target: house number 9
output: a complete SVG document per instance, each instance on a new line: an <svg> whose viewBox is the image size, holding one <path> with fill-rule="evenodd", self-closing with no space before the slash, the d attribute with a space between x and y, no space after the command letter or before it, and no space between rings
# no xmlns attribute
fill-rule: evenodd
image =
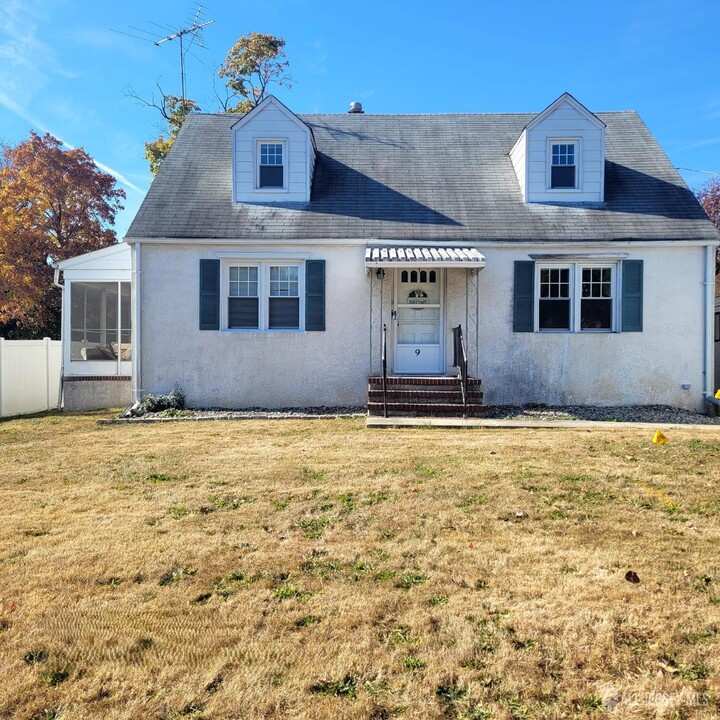
<svg viewBox="0 0 720 720"><path fill-rule="evenodd" d="M420 350L419 348L415 350L415 355L418 356L419 356L421 351Z"/></svg>

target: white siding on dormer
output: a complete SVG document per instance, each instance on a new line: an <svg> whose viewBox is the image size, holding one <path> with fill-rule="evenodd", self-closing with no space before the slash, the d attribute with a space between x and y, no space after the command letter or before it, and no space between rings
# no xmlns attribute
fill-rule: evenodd
<svg viewBox="0 0 720 720"><path fill-rule="evenodd" d="M257 108L254 116L234 130L233 147L234 153L233 162L234 202L253 202L257 203L278 202L308 202L310 197L310 186L313 175L308 170L308 163L314 160L314 150L309 129L282 109L271 99L265 106ZM257 180L258 145L260 141L284 142L284 167L286 187L281 189L256 188Z"/></svg>
<svg viewBox="0 0 720 720"><path fill-rule="evenodd" d="M510 152L510 157L517 177L521 192L523 201L527 202L526 193L526 133L524 129L522 134Z"/></svg>
<svg viewBox="0 0 720 720"><path fill-rule="evenodd" d="M604 129L566 100L538 122L524 131L525 138L527 202L601 202L604 198ZM576 141L576 154L578 165L578 177L579 181L577 189L550 189L548 180L550 163L549 144L552 139L563 141Z"/></svg>

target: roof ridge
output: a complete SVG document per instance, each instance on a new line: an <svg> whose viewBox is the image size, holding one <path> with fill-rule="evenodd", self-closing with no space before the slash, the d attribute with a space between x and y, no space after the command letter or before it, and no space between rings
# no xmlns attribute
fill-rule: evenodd
<svg viewBox="0 0 720 720"><path fill-rule="evenodd" d="M530 115L535 116L539 114L532 111L501 111L499 112L430 112L408 113L378 113L366 112L362 114L362 119L384 117L442 117L475 116L487 117L492 116L511 116ZM193 111L187 117L204 116L230 118L242 118L245 114L241 113ZM347 117L353 114L345 112L298 112L297 117L320 116ZM640 114L634 109L626 109L624 110L611 110L593 111L594 115L621 114ZM353 117L357 120L357 113Z"/></svg>

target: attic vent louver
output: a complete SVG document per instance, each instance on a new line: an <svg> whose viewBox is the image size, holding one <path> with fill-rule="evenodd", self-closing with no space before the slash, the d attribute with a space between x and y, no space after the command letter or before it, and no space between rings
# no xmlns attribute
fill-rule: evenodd
<svg viewBox="0 0 720 720"><path fill-rule="evenodd" d="M352 101L348 112L351 114L363 114L364 112L361 103L356 101Z"/></svg>

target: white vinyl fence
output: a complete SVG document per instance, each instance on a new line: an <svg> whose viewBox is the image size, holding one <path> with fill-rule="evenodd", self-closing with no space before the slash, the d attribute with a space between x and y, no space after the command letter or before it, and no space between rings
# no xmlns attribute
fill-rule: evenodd
<svg viewBox="0 0 720 720"><path fill-rule="evenodd" d="M48 337L41 340L6 340L0 337L0 417L34 413L58 407L61 370L61 361L62 353L60 341L51 341Z"/></svg>

